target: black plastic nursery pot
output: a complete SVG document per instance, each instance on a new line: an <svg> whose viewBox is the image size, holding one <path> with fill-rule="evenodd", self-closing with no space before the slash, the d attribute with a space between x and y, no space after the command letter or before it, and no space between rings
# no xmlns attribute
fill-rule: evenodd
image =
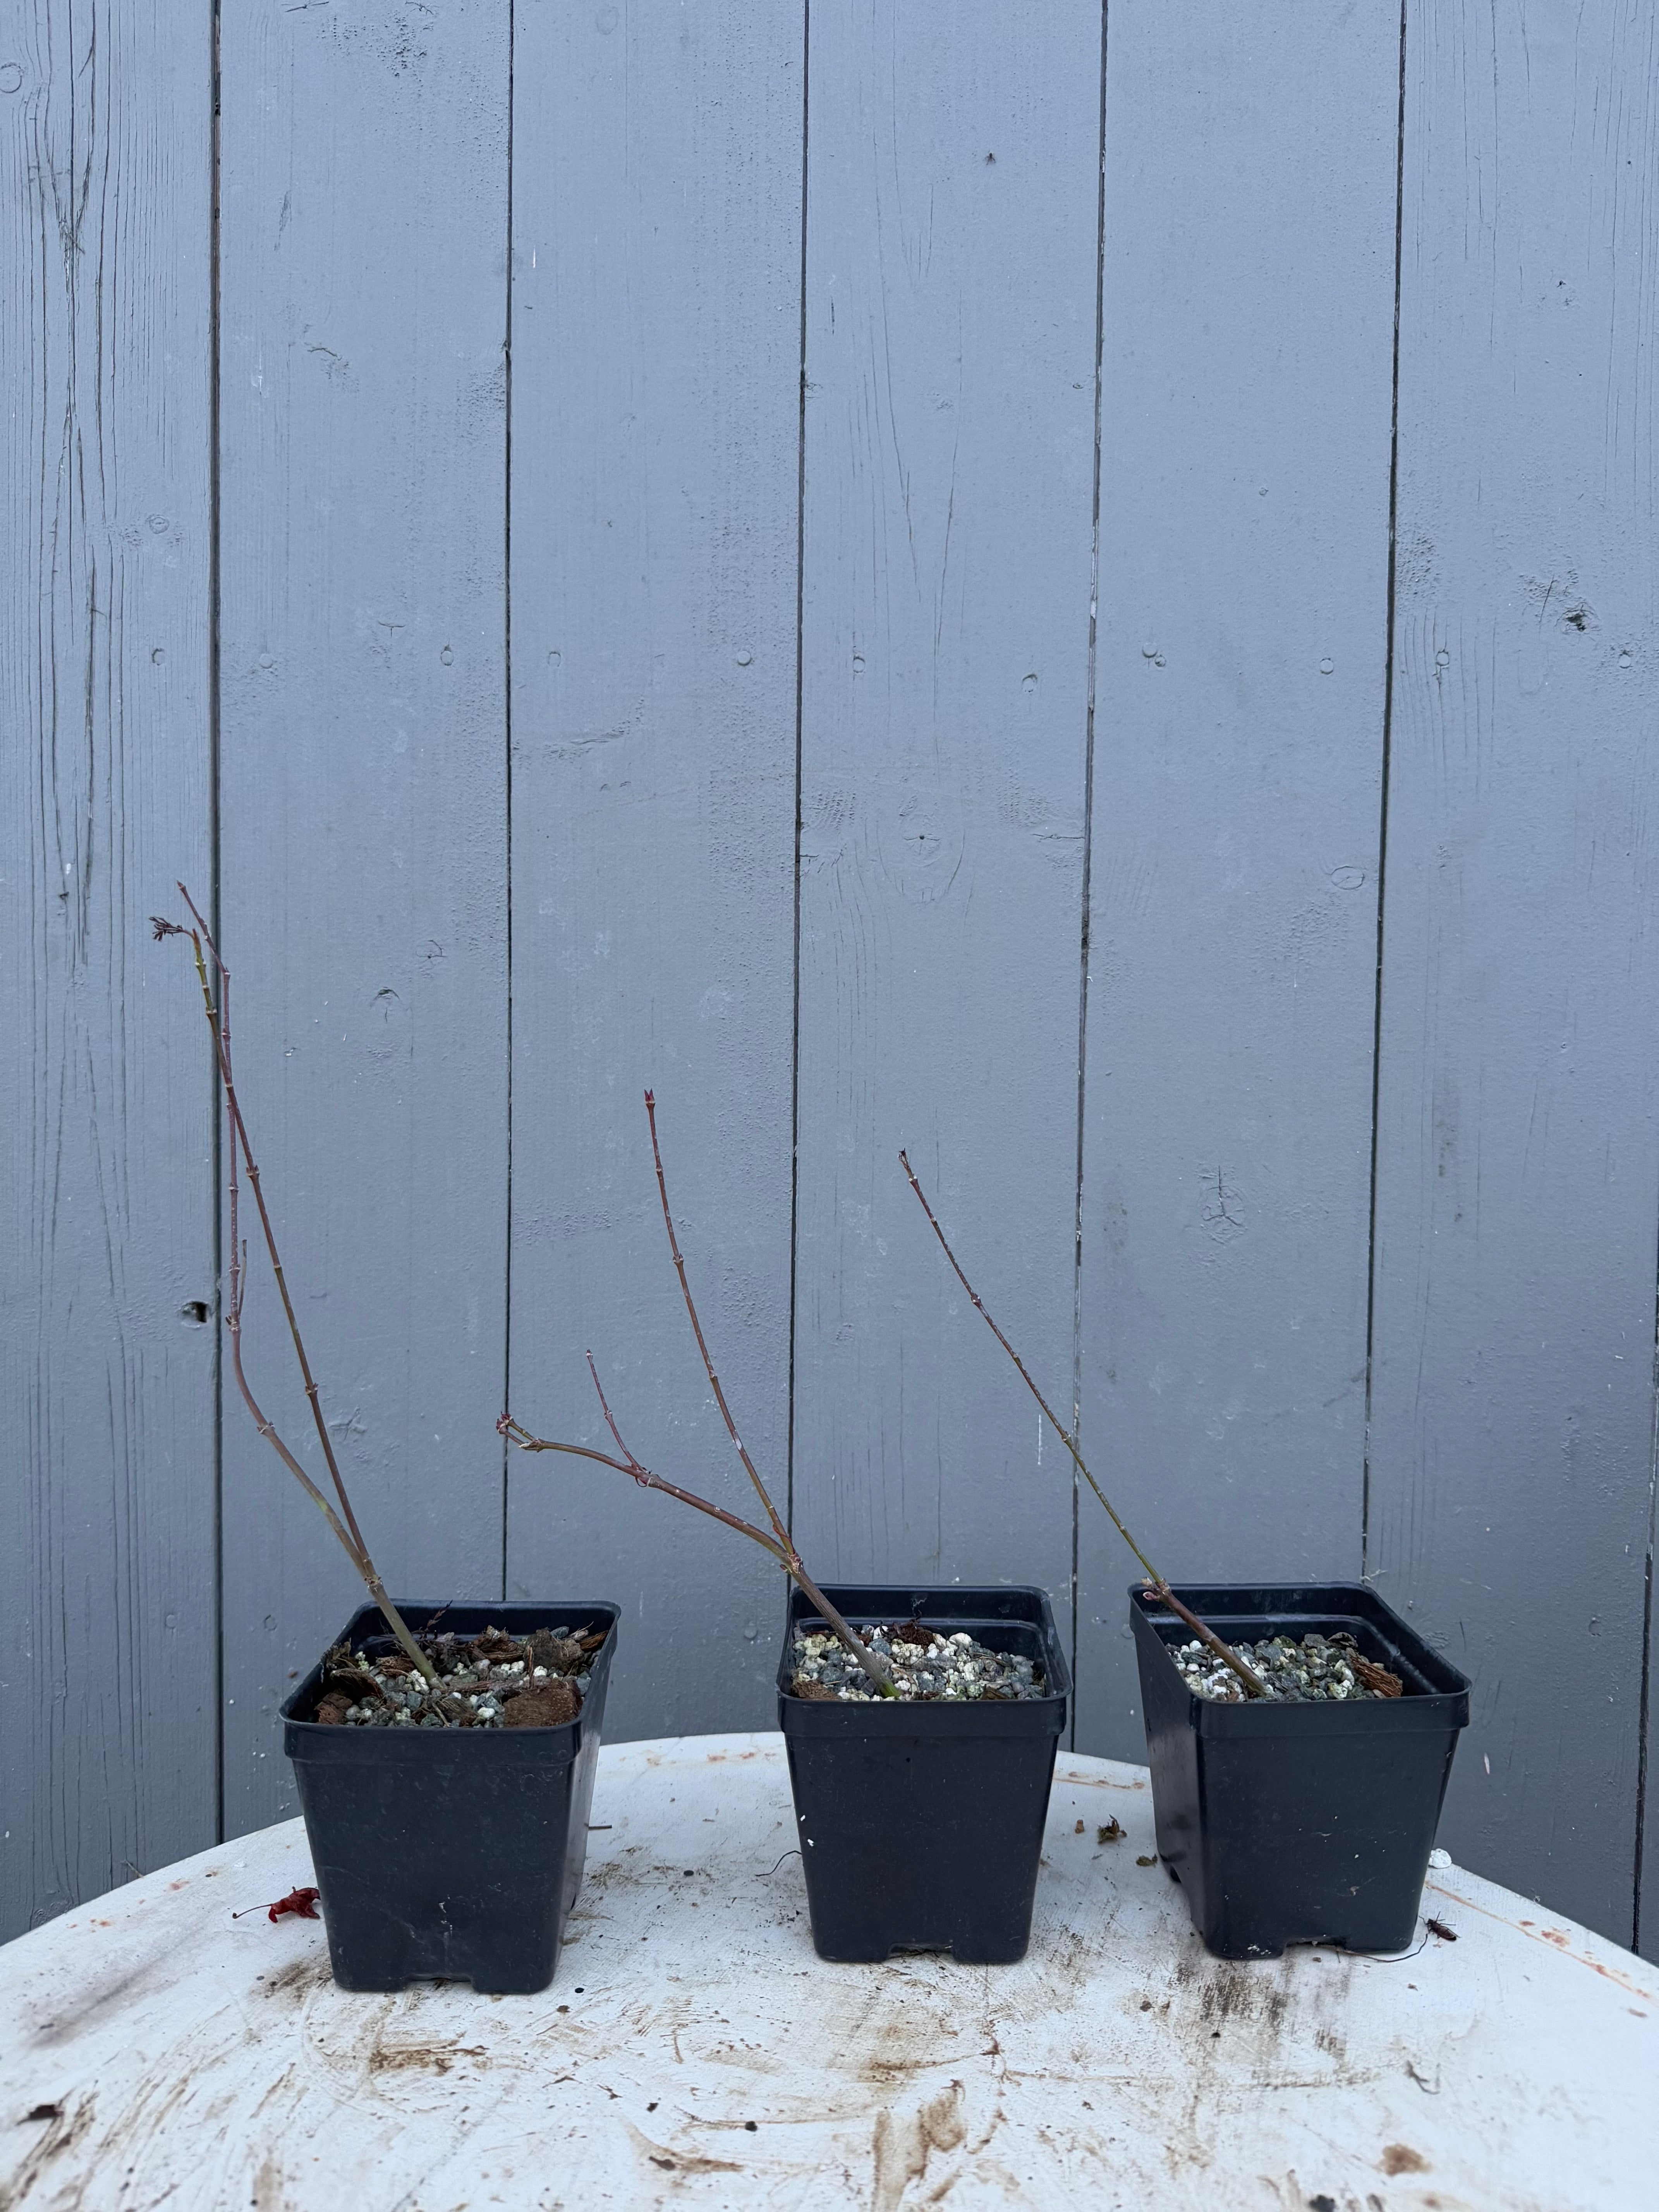
<svg viewBox="0 0 1659 2212"><path fill-rule="evenodd" d="M948 1950L962 1963L1008 1963L1026 1953L1056 1746L1066 1717L1071 1680L1046 1595L1040 1589L824 1585L824 1595L854 1628L921 1620L949 1634L963 1630L988 1649L1024 1654L1041 1665L1050 1695L1030 1701L810 1701L792 1695L793 1637L825 1627L803 1593L793 1590L779 1680L780 1723L785 1735L814 1944L820 1957L838 1961L881 1961L896 1950Z"/></svg>
<svg viewBox="0 0 1659 2212"><path fill-rule="evenodd" d="M1362 1952L1401 1952L1414 1940L1421 1893L1459 1732L1468 1722L1468 1681L1362 1583L1310 1585L1176 1585L1176 1595L1228 1644L1347 1631L1364 1656L1388 1666L1405 1685L1400 1698L1321 1702L1212 1702L1193 1692L1165 1650L1190 1640L1191 1631L1141 1586L1130 1594L1151 1768L1158 1854L1185 1893L1194 1924L1210 1952L1224 1958L1278 1957L1288 1944L1312 1941Z"/></svg>
<svg viewBox="0 0 1659 2212"><path fill-rule="evenodd" d="M285 1750L294 1765L337 1984L355 1991L392 1991L422 1978L461 1978L487 1994L537 1992L551 1983L567 1917L581 1882L589 1811L619 1609L613 1603L413 1603L399 1607L413 1632L441 1620L442 1630L469 1638L492 1626L521 1637L538 1629L605 1628L608 1635L585 1679L580 1712L562 1727L437 1729L327 1725L309 1720L322 1677L320 1662L282 1707ZM356 1611L337 1640L378 1655L397 1649L375 1605Z"/></svg>

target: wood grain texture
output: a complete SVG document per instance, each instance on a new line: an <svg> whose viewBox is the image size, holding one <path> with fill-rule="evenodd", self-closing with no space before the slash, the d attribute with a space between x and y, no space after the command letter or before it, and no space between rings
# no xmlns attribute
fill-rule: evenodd
<svg viewBox="0 0 1659 2212"><path fill-rule="evenodd" d="M514 1413L544 1436L606 1443L581 1355L591 1346L628 1443L654 1469L748 1516L757 1509L713 1404L671 1268L641 1097L653 1084L678 1231L723 1383L753 1458L787 1497L802 9L769 0L698 0L679 9L520 8L514 72L512 1388ZM515 1455L509 1465L509 1591L616 1596L625 1612L606 1724L614 1737L767 1724L781 1620L780 1575L756 1547L591 1463Z"/></svg>
<svg viewBox="0 0 1659 2212"><path fill-rule="evenodd" d="M1107 90L1100 582L1081 1275L1081 1425L1091 1463L1156 1564L1175 1579L1353 1574L1360 1568L1377 854L1383 726L1399 25L1381 5L1328 16L1276 7L1237 18L1204 5L1128 0L1112 8ZM1135 1564L1091 1496L1079 1516L1079 1748L1139 1757L1140 1719L1123 1592Z"/></svg>
<svg viewBox="0 0 1659 2212"><path fill-rule="evenodd" d="M6 416L0 448L6 547L0 578L0 1113L6 1132L0 1183L0 1395L7 1449L0 1508L0 1939L216 1836L213 1243L210 1091L199 1008L146 924L182 871L209 878L210 383L202 339L208 325L211 161L210 23L198 9L31 0L0 31Z"/></svg>
<svg viewBox="0 0 1659 2212"><path fill-rule="evenodd" d="M505 1356L506 1031L505 452L507 52L505 12L483 0L412 9L372 0L297 9L265 1L227 12L223 27L222 811L223 939L235 979L239 1078L313 1362L360 1517L392 1594L491 1595L501 1588L501 1397ZM361 1594L349 1571L227 1387L224 1428L227 1826L232 1833L276 1817L291 1800L272 1708ZM246 1321L250 1368L296 1449L309 1429L273 1293L258 1266Z"/></svg>
<svg viewBox="0 0 1659 2212"><path fill-rule="evenodd" d="M795 1480L796 1534L822 1577L934 1583L990 1577L1046 1585L1069 1635L1073 1486L1063 1453L948 1271L896 1160L903 1144L986 1300L1063 1405L1071 1393L1079 1014L1093 490L1101 11L1080 0L1044 10L1042 28L988 3L955 9L946 38L935 15L873 1L813 15L808 219Z"/></svg>
<svg viewBox="0 0 1659 2212"><path fill-rule="evenodd" d="M1443 1839L1465 1861L1624 1942L1630 1940L1644 1578L1652 1473L1656 1224L1659 1219L1659 982L1652 739L1659 676L1653 472L1656 32L1651 15L1601 0L1571 12L1516 4L1487 16L1414 0L1409 23L1401 340L1399 582L1382 1006L1370 1564L1378 1587L1475 1679L1474 1717L1453 1778Z"/></svg>

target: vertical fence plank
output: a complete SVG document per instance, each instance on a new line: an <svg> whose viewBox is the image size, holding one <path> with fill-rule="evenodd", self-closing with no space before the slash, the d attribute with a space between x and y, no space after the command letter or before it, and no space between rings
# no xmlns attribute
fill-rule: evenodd
<svg viewBox="0 0 1659 2212"><path fill-rule="evenodd" d="M930 14L870 1L813 16L810 94L795 1483L797 1528L819 1574L894 1580L1015 1579L1047 1585L1069 1634L1073 1507L1068 1468L1016 1377L950 1276L895 1158L903 1143L986 1300L1064 1403L1071 1394L1079 963L1093 486L1101 10L1079 0L1029 20L989 4L957 9L946 39Z"/></svg>
<svg viewBox="0 0 1659 2212"><path fill-rule="evenodd" d="M1253 11L1249 24L1203 5L1127 3L1112 8L1107 99L1100 586L1082 1251L1082 1416L1086 1453L1127 1519L1164 1572L1215 1579L1356 1572L1360 1568L1376 878L1384 696L1399 21L1380 5L1320 19L1291 7ZM1079 1746L1139 1758L1139 1698L1122 1593L1135 1565L1091 1496L1079 1501Z"/></svg>
<svg viewBox="0 0 1659 2212"><path fill-rule="evenodd" d="M1625 1942L1631 1933L1644 1571L1651 1480L1656 1220L1659 1220L1659 987L1652 736L1659 685L1653 465L1655 265L1648 235L1659 173L1655 19L1608 0L1564 13L1517 1L1482 17L1437 0L1413 0L1409 24L1401 339L1399 568L1382 1000L1370 1547L1377 1586L1475 1678L1474 1719L1454 1776L1444 1840L1472 1865Z"/></svg>
<svg viewBox="0 0 1659 2212"><path fill-rule="evenodd" d="M1659 1663L1652 1646L1655 1528L1650 1511L1644 1613L1645 1681L1643 1699L1645 1734L1641 1759L1642 1796L1638 1807L1636 1885L1633 1941L1642 1957L1659 1962Z"/></svg>
<svg viewBox="0 0 1659 2212"><path fill-rule="evenodd" d="M696 0L680 9L520 8L515 61L513 518L513 1397L515 1413L544 1435L607 1444L581 1355L591 1346L628 1442L656 1469L748 1515L757 1509L714 1408L670 1265L641 1097L654 1084L679 1236L724 1385L752 1454L784 1497L787 1411L802 8L767 0ZM514 1456L509 1466L509 1589L619 1598L625 1615L606 1728L617 1736L767 1725L780 1577L757 1549L591 1462Z"/></svg>
<svg viewBox="0 0 1659 2212"><path fill-rule="evenodd" d="M223 16L222 817L222 934L236 981L238 1073L321 1390L360 1517L393 1594L467 1597L501 1589L501 1456L493 1430L504 1373L506 1123L505 371L508 55L506 11L485 0L413 11L378 0L297 9L263 0ZM226 1820L232 1832L272 1818L292 1802L272 1706L362 1592L308 1505L252 1431L227 1376L225 1395ZM308 1426L274 1297L257 1254L247 1326L249 1364L291 1443L305 1450Z"/></svg>
<svg viewBox="0 0 1659 2212"><path fill-rule="evenodd" d="M0 1850L0 1938L214 1838L216 1827L212 1130L199 1017L168 949L152 945L146 920L184 871L210 889L209 692L210 25L200 9L32 0L0 46L0 160L4 161L7 411L0 452L8 538L0 573L0 1028L5 1169L0 1178L0 1389L8 1449L0 1496L0 1764L6 1810Z"/></svg>

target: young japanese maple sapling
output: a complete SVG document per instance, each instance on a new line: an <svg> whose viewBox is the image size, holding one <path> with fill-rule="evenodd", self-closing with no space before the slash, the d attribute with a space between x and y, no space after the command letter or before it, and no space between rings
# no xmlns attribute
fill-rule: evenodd
<svg viewBox="0 0 1659 2212"><path fill-rule="evenodd" d="M1143 1569L1147 1586L1239 1680L1249 1697L1266 1696L1266 1686L1246 1662L1180 1601L1140 1548L1084 1461L1073 1436L1058 1419L1014 1348L982 1303L959 1264L903 1149L900 1151L899 1162L927 1216L950 1265L975 1310L979 1312L1006 1352L1070 1455Z"/></svg>
<svg viewBox="0 0 1659 2212"><path fill-rule="evenodd" d="M230 1030L230 976L207 925L182 882L177 887L192 917L189 927L153 915L155 938L185 937L191 942L225 1104L228 1141L228 1297L225 1320L234 1380L257 1428L319 1510L366 1585L393 1635L430 1690L438 1689L439 1674L390 1599L364 1540L344 1485L299 1328L234 1082ZM245 1165L258 1212L270 1266L280 1295L297 1364L337 1502L331 1504L268 1419L249 1386L242 1361L242 1316L247 1281L246 1248L239 1237L240 1161Z"/></svg>
<svg viewBox="0 0 1659 2212"><path fill-rule="evenodd" d="M591 1351L586 1356L604 1418L621 1457L588 1447L535 1437L506 1412L496 1424L500 1433L526 1452L556 1451L590 1459L629 1475L641 1487L659 1491L713 1518L762 1547L795 1582L884 1698L898 1694L889 1662L859 1638L809 1575L791 1536L738 1433L703 1334L672 1220L657 1129L653 1093L647 1090L645 1100L660 1204L672 1257L714 1397L732 1441L766 1513L769 1527L763 1529L647 1469L624 1442L603 1390Z"/></svg>

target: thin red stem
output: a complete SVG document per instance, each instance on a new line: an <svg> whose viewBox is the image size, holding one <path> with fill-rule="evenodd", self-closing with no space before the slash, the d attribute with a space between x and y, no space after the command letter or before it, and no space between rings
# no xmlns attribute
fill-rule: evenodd
<svg viewBox="0 0 1659 2212"><path fill-rule="evenodd" d="M497 1422L497 1431L526 1453L550 1451L586 1458L629 1476L639 1486L664 1492L755 1541L787 1567L789 1562L782 1549L767 1532L703 1498L659 1477L631 1456L622 1460L589 1447L534 1437L505 1413Z"/></svg>
<svg viewBox="0 0 1659 2212"><path fill-rule="evenodd" d="M596 1364L590 1347L585 1356L605 1422L630 1471L641 1470L641 1464L622 1437L598 1374Z"/></svg>
<svg viewBox="0 0 1659 2212"><path fill-rule="evenodd" d="M642 1464L623 1438L589 1350L586 1357L605 1422L622 1456L621 1460L589 1448L534 1437L505 1412L498 1420L497 1431L526 1451L554 1450L586 1458L629 1475L640 1486L661 1491L716 1520L760 1545L794 1580L884 1697L896 1694L890 1668L860 1638L808 1574L787 1531L775 1537L690 1492L659 1478Z"/></svg>
<svg viewBox="0 0 1659 2212"><path fill-rule="evenodd" d="M322 1513L381 1611L394 1636L429 1685L436 1685L437 1674L388 1595L356 1522L319 1411L315 1384L312 1379L234 1088L229 1027L229 973L198 910L183 883L177 885L197 925L189 932L157 921L157 934L184 933L191 937L204 1010L226 1100L230 1136L229 1182L230 1295L226 1322L231 1339L233 1374L257 1428ZM246 1283L246 1251L240 1241L237 1161L239 1145L256 1196L270 1262L281 1291L299 1364L304 1376L342 1512L338 1514L264 1413L247 1382L242 1360L241 1323ZM204 945L219 979L219 1006L216 1008Z"/></svg>
<svg viewBox="0 0 1659 2212"><path fill-rule="evenodd" d="M808 1574L791 1537L784 1534L781 1544L771 1544L759 1529L720 1514L720 1509L705 1507L718 1517L726 1518L779 1557L783 1565L884 1696L895 1693L890 1668L884 1671L880 1660L857 1635ZM646 1473L621 1435L605 1394L590 1349L586 1358L608 1427L637 1480ZM676 1495L690 1499L690 1492L674 1492Z"/></svg>
<svg viewBox="0 0 1659 2212"><path fill-rule="evenodd" d="M786 1527L740 1437L729 1407L706 1342L690 1286L684 1261L678 1243L671 1211L657 1130L653 1094L648 1088L644 1094L660 1202L672 1255L687 1310L715 1401L741 1462L762 1501L776 1537L786 1545L789 1540Z"/></svg>
<svg viewBox="0 0 1659 2212"><path fill-rule="evenodd" d="M974 1307L992 1330L1114 1524L1143 1568L1148 1583L1161 1601L1190 1626L1209 1649L1231 1668L1252 1696L1266 1695L1265 1684L1240 1656L1182 1603L1138 1545L1085 1463L1070 1431L1060 1422L1013 1346L984 1305L963 1272L912 1168L906 1152L901 1148L899 1160L951 1267Z"/></svg>
<svg viewBox="0 0 1659 2212"><path fill-rule="evenodd" d="M218 1024L212 1026L233 1132L233 1169L238 1138L258 1209L271 1268L278 1288L313 1421L326 1465L346 1523L367 1558L367 1549L352 1510L320 1405L319 1387L313 1376L286 1279L271 1221L235 1089L227 1026L222 1037ZM229 976L210 931L184 884L178 885L222 981Z"/></svg>

